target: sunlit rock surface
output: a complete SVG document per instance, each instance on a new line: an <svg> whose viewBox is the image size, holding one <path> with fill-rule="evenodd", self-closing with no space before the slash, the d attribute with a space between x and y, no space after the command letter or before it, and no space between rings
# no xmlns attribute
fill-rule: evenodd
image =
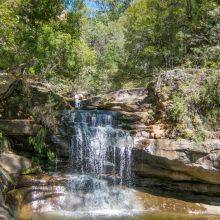
<svg viewBox="0 0 220 220"><path fill-rule="evenodd" d="M134 148L133 152L134 160L133 169L138 177L145 179L153 177L165 181L170 180L170 186L166 188L174 191L188 191L197 193L201 193L220 196L220 146L219 133L216 131L206 131L207 139L202 142L191 141L184 139L175 139L175 134L170 127L161 120L164 116L164 109L161 105L161 100L165 100L169 101L169 97L161 97L166 94L160 94L158 90L132 89L130 90L122 90L108 94L102 97L98 97L85 100L82 104L82 108L87 108L106 109L113 110L121 114L120 121L122 128L130 131L134 138ZM190 74L176 71L169 73L171 78L175 82L169 82L172 89L177 87L189 77L195 77ZM165 79L161 78L161 82L158 81L158 87ZM161 188L165 184L161 184ZM178 74L180 74L180 79Z"/></svg>

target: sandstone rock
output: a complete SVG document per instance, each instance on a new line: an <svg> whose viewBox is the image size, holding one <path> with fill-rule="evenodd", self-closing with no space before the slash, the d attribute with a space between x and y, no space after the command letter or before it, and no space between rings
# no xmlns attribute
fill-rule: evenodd
<svg viewBox="0 0 220 220"><path fill-rule="evenodd" d="M69 181L69 180L68 176L62 175L49 175L41 173L40 174L24 175L19 176L19 181L16 182L15 188L31 187L46 186L53 186L64 185L68 185Z"/></svg>
<svg viewBox="0 0 220 220"><path fill-rule="evenodd" d="M29 119L13 120L7 120L1 119L0 122L0 130L4 132L4 134L9 135L21 136L26 135L32 135L36 134L40 127L39 125L36 125L34 121Z"/></svg>
<svg viewBox="0 0 220 220"><path fill-rule="evenodd" d="M56 107L58 108L56 109L62 109L62 111L65 107L69 107L69 105L67 105L67 100L65 100L65 98L60 95L53 92L52 88L49 87L44 84L28 84L31 94L31 101L33 106L43 106L52 101L52 102L57 103Z"/></svg>
<svg viewBox="0 0 220 220"><path fill-rule="evenodd" d="M0 100L9 96L13 90L14 87L17 81L16 78L9 74L5 73L0 73Z"/></svg>
<svg viewBox="0 0 220 220"><path fill-rule="evenodd" d="M186 140L155 139L149 139L144 148L137 150L134 149L134 159L135 163L134 168L137 174L144 177L155 176L159 178L167 178L176 181L188 181L204 183L211 184L215 184L220 185L220 172L219 167L220 145L220 140L208 140L201 144L197 144L193 142ZM136 146L140 148L140 145Z"/></svg>
<svg viewBox="0 0 220 220"><path fill-rule="evenodd" d="M61 157L69 157L69 144L67 138L63 138L62 136L57 134L58 135L53 135L52 138L53 143L57 146L57 154Z"/></svg>
<svg viewBox="0 0 220 220"><path fill-rule="evenodd" d="M112 98L113 99L117 101L129 102L133 101L141 100L145 99L148 94L148 92L146 88L136 88L132 89L124 89L109 93L107 96Z"/></svg>
<svg viewBox="0 0 220 220"><path fill-rule="evenodd" d="M110 109L116 111L123 111L130 112L142 110L151 107L148 105L150 104L145 102L146 99L148 95L148 93L147 89L143 88L139 88L135 89L127 89L109 93L103 96L99 96L90 98L91 99L84 100L80 103L83 109L87 109L88 105L91 109L91 106L93 106L100 109Z"/></svg>
<svg viewBox="0 0 220 220"><path fill-rule="evenodd" d="M1 194L0 196L0 219L3 220L14 220L15 218L14 219L14 215L13 213L7 205L3 202L1 202Z"/></svg>
<svg viewBox="0 0 220 220"><path fill-rule="evenodd" d="M5 220L10 220L14 219L14 215L13 210L11 210L9 206L5 203L5 191L6 193L8 189L13 188L12 180L8 173L5 171L0 167L0 219Z"/></svg>
<svg viewBox="0 0 220 220"><path fill-rule="evenodd" d="M18 178L24 170L31 168L33 166L31 161L24 157L15 154L12 152L8 151L0 154L0 219L10 220L17 219L15 209L14 209L7 203L6 198L6 193L10 190L15 188L16 182L20 180L20 178Z"/></svg>
<svg viewBox="0 0 220 220"><path fill-rule="evenodd" d="M207 199L206 203L216 202L214 203L219 204L220 204L219 196L220 194L220 186L218 185L202 183L198 183L196 184L192 182L188 181L170 181L168 178L166 179L161 178L159 179L149 175L148 177L144 178L136 178L135 183L135 185L139 190L149 192L156 193L160 195L173 194L174 191L176 195L176 196L181 198L190 200L190 198L193 200L201 200L202 196ZM211 200L209 196L213 198Z"/></svg>
<svg viewBox="0 0 220 220"><path fill-rule="evenodd" d="M7 193L7 197L6 201L14 212L18 219L31 219L32 213L38 211L43 210L47 211L47 207L50 207L51 204L59 209L61 207L66 207L69 205L65 201L58 199L65 194L65 188L69 186L70 182L69 176L62 175L48 176L50 175L38 174L40 175L35 175L21 176L19 180L15 186L15 189L11 190Z"/></svg>
<svg viewBox="0 0 220 220"><path fill-rule="evenodd" d="M24 187L19 189L15 189L7 193L7 198L6 202L10 205L11 209L13 209L17 219L31 219L31 217L34 211L37 211L42 209L44 207L46 212L47 204L54 203L55 206L55 204L57 199L62 195L55 186L34 186L30 187Z"/></svg>
<svg viewBox="0 0 220 220"><path fill-rule="evenodd" d="M155 124L157 125L152 125L147 127L146 129L149 133L150 134L150 138L154 138L156 139L165 137L165 132L161 125Z"/></svg>
<svg viewBox="0 0 220 220"><path fill-rule="evenodd" d="M32 168L33 166L32 162L28 159L22 156L17 155L12 152L8 151L9 152L5 152L1 154L0 155L0 168L4 171L11 175L17 174L21 174L24 170Z"/></svg>
<svg viewBox="0 0 220 220"><path fill-rule="evenodd" d="M8 200L12 207L18 212L21 219L32 219L34 212L38 211L42 213L41 210L47 210L47 205L51 204L55 207L62 209L62 205L65 210L70 210L71 212L75 208L80 207L83 203L83 199L78 199L72 200L68 204L63 202L68 202L64 199L66 198L64 192L61 187L51 186L44 187L40 186L35 187L25 187L18 189L13 190L8 193ZM166 196L162 197L163 196L154 195L151 193L140 191L135 191L134 194L136 201L134 201L138 204L140 203L144 209L149 210L155 211L156 213L161 212L178 213L178 215L184 214L195 213L199 213L203 214L207 212L214 214L220 214L219 206L211 205L206 205L202 203L198 203L186 201L179 199ZM48 219L46 214L43 218ZM197 214L196 218L200 218ZM53 219L57 219L54 216Z"/></svg>

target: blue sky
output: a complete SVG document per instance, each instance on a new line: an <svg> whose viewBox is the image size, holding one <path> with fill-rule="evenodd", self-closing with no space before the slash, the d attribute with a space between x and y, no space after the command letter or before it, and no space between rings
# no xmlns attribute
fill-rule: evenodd
<svg viewBox="0 0 220 220"><path fill-rule="evenodd" d="M93 0L85 0L86 3L91 10L95 10L98 9L98 5L96 3L95 4ZM72 6L71 2L70 0L70 2L67 6L67 9L70 10L71 10L71 4Z"/></svg>
<svg viewBox="0 0 220 220"><path fill-rule="evenodd" d="M98 5L94 3L94 2L90 0L86 0L86 4L92 9L98 9Z"/></svg>

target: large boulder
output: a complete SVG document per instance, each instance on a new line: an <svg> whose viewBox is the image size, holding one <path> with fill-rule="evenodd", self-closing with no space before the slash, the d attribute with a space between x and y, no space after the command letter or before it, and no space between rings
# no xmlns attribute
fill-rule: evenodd
<svg viewBox="0 0 220 220"><path fill-rule="evenodd" d="M82 100L81 104L81 108L90 109L96 108L101 109L107 109L117 111L123 111L130 112L143 110L145 108L150 104L146 104L148 93L147 89L143 88L137 88L135 89L127 89L121 90L114 92L109 93L103 96L91 97L90 99Z"/></svg>
<svg viewBox="0 0 220 220"><path fill-rule="evenodd" d="M3 170L9 174L12 175L20 174L24 171L33 167L33 162L32 162L28 159L26 157L20 156L10 151L6 151L8 152L2 152L4 153L0 154L0 166L1 170Z"/></svg>
<svg viewBox="0 0 220 220"><path fill-rule="evenodd" d="M15 188L17 183L20 179L22 172L28 169L31 169L33 166L32 162L28 159L22 156L17 155L14 153L10 151L5 151L7 152L2 152L0 155L0 219L7 220L17 219L16 218L16 213L14 209L6 202L7 198L7 192Z"/></svg>
<svg viewBox="0 0 220 220"><path fill-rule="evenodd" d="M134 152L134 168L136 175L144 178L155 177L172 181L181 182L182 184L182 188L187 191L186 184L188 187L188 191L207 193L220 195L220 171L219 167L220 159L220 141L211 139L199 144L188 140L155 139L145 140L145 145L136 145Z"/></svg>

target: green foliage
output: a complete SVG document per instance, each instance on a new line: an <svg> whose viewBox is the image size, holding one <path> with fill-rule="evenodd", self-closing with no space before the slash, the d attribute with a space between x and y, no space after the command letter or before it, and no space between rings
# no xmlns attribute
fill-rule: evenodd
<svg viewBox="0 0 220 220"><path fill-rule="evenodd" d="M22 175L28 175L33 174L42 173L42 170L40 166L36 166L33 168L28 168L24 170L23 169Z"/></svg>
<svg viewBox="0 0 220 220"><path fill-rule="evenodd" d="M127 63L125 63L131 79L137 76L141 78L151 75L154 70L158 68L172 68L175 66L185 66L189 67L202 66L208 66L215 67L219 66L219 42L217 34L218 24L219 8L216 1L209 1L205 0L199 1L191 0L187 1L183 0L170 0L161 2L156 0L140 0L135 2L127 11L126 14L127 21L126 22L127 29L126 34L126 48L128 52L128 58Z"/></svg>
<svg viewBox="0 0 220 220"><path fill-rule="evenodd" d="M157 84L158 85L157 92L160 96L160 101L167 104L165 111L166 111L166 119L165 119L167 123L175 123L178 131L179 135L185 138L192 139L198 141L202 141L206 136L204 132L205 130L218 131L220 126L219 122L220 110L220 103L219 98L220 94L219 83L219 70L188 70L178 69L180 70L167 71L161 74L158 79Z"/></svg>
<svg viewBox="0 0 220 220"><path fill-rule="evenodd" d="M186 139L195 141L197 143L202 143L206 138L206 136L204 132L205 131L199 130L194 131L190 130L184 129L181 131L181 135L180 135L181 137Z"/></svg>
<svg viewBox="0 0 220 220"><path fill-rule="evenodd" d="M73 83L79 92L86 91L95 94L125 87L146 86L160 70L171 69L175 67L219 68L219 22L220 8L217 0L169 0L165 1L153 0L94 0L99 6L95 12L90 12L84 0L42 0L38 1L30 0L19 0L11 1L1 0L0 5L0 69L7 70L21 74L35 76L43 81L54 82L59 82L58 90L70 91Z"/></svg>
<svg viewBox="0 0 220 220"><path fill-rule="evenodd" d="M82 67L80 73L76 79L76 83L81 91L85 90L94 93L99 93L111 90L114 85L114 78L119 70L119 63L123 62L123 59L125 59L124 52L124 30L122 22L117 22L109 20L108 18L99 17L93 20L85 22L83 28L83 37L80 48L79 59Z"/></svg>
<svg viewBox="0 0 220 220"><path fill-rule="evenodd" d="M204 86L201 87L200 98L198 102L201 107L202 112L204 112L205 120L206 125L210 128L214 130L218 130L220 126L219 120L220 116L220 72L218 71L214 72L214 71L209 74L205 80Z"/></svg>
<svg viewBox="0 0 220 220"><path fill-rule="evenodd" d="M43 80L46 74L61 74L73 78L77 72L79 67L76 54L76 50L80 36L80 22L83 11L73 11L68 13L64 19L60 18L68 12L64 11L64 0L43 0L39 1L27 0L17 0L15 5L6 1L0 2L0 12L3 16L0 19L0 40L1 45L0 56L4 59L0 59L0 68L9 68L16 72L30 74L39 75Z"/></svg>
<svg viewBox="0 0 220 220"><path fill-rule="evenodd" d="M188 108L186 100L184 99L185 98L176 94L174 94L172 98L173 102L173 106L171 111L171 115L172 119L176 121L180 121L180 122L184 120L184 118L185 120L188 114Z"/></svg>
<svg viewBox="0 0 220 220"><path fill-rule="evenodd" d="M3 133L0 129L0 153L6 150L6 151L10 149L10 143L8 137L5 136L4 131Z"/></svg>
<svg viewBox="0 0 220 220"><path fill-rule="evenodd" d="M119 18L124 11L129 7L132 1L133 0L93 0L99 5L101 13L106 13L110 18L110 19L114 20Z"/></svg>
<svg viewBox="0 0 220 220"><path fill-rule="evenodd" d="M6 149L7 149L8 145L8 141L5 137L1 131L0 132L0 152L1 152Z"/></svg>
<svg viewBox="0 0 220 220"><path fill-rule="evenodd" d="M33 158L32 158L35 163L39 165L41 164L41 160L45 158L45 157L51 162L53 162L55 159L55 155L53 151L49 150L46 144L46 130L45 128L41 128L38 132L36 136L32 137L29 137L29 143L34 147L36 154Z"/></svg>
<svg viewBox="0 0 220 220"><path fill-rule="evenodd" d="M19 58L18 57L18 46L16 43L16 34L18 34L18 30L17 27L19 20L15 12L17 8L17 1L16 0L12 2L12 1L1 0L0 3L0 69L6 69L17 64Z"/></svg>
<svg viewBox="0 0 220 220"><path fill-rule="evenodd" d="M40 155L41 155L45 152L46 146L45 142L46 134L46 130L43 128L41 128L38 132L36 136L34 137L30 137L29 139L29 143L34 146L35 151Z"/></svg>
<svg viewBox="0 0 220 220"><path fill-rule="evenodd" d="M32 0L21 0L19 11L19 13L21 16L21 18L24 23L28 23L28 25L39 25L39 23L50 22L50 20L54 19L59 15L63 8L62 5L62 0L42 0L38 1Z"/></svg>
<svg viewBox="0 0 220 220"><path fill-rule="evenodd" d="M49 161L54 161L56 156L55 157L55 153L49 150L47 153L47 158L48 156Z"/></svg>
<svg viewBox="0 0 220 220"><path fill-rule="evenodd" d="M45 73L49 74L58 72L62 71L62 74L71 74L76 68L76 57L74 49L77 44L71 37L71 35L67 33L63 33L48 25L44 25L41 30L41 34L38 39L36 47L36 53L37 57L36 63L34 67L32 67L34 72Z"/></svg>

